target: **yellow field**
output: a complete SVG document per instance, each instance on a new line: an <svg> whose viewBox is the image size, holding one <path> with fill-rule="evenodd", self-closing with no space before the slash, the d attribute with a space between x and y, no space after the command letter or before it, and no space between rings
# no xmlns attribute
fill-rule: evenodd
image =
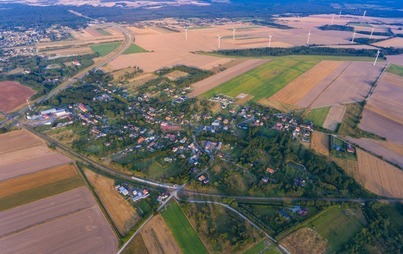
<svg viewBox="0 0 403 254"><path fill-rule="evenodd" d="M305 96L316 86L322 82L326 77L338 69L344 62L338 61L322 61L307 72L306 72L294 80L285 87L279 91L269 99L277 101L287 104L294 105Z"/></svg>
<svg viewBox="0 0 403 254"><path fill-rule="evenodd" d="M123 235L129 231L139 220L139 216L138 216L134 207L121 195L115 190L114 185L114 180L98 174L97 174L87 169L84 172L87 178L90 182L111 218L121 234Z"/></svg>
<svg viewBox="0 0 403 254"><path fill-rule="evenodd" d="M312 136L311 149L312 149L317 152L326 156L329 156L329 135L322 133L317 132L313 132Z"/></svg>
<svg viewBox="0 0 403 254"><path fill-rule="evenodd" d="M75 165L65 164L63 165L54 167L50 169L40 171L30 174L21 176L17 178L13 178L2 182L0 182L0 198L21 192L45 185L49 183L55 182L61 180L70 178L78 174L74 166Z"/></svg>

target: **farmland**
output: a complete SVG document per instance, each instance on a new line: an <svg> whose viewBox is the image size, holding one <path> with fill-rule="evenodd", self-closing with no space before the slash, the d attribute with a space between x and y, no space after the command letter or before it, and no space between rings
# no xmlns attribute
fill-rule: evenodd
<svg viewBox="0 0 403 254"><path fill-rule="evenodd" d="M325 107L321 108L317 108L309 110L303 115L305 115L304 118L310 121L316 126L322 127L329 112L330 108L331 107Z"/></svg>
<svg viewBox="0 0 403 254"><path fill-rule="evenodd" d="M115 190L114 185L114 180L93 172L87 169L84 172L87 178L93 187L96 193L100 199L112 220L119 230L119 232L123 235L129 231L135 224L139 219L135 209L124 197Z"/></svg>
<svg viewBox="0 0 403 254"><path fill-rule="evenodd" d="M314 230L308 227L304 227L291 234L284 238L281 242L287 249L289 251L292 253L310 254L311 253L325 253L328 246L327 240L325 239Z"/></svg>
<svg viewBox="0 0 403 254"><path fill-rule="evenodd" d="M117 48L118 48L121 43L119 42L112 42L110 43L106 43L91 45L90 48L97 54L102 57L107 55Z"/></svg>
<svg viewBox="0 0 403 254"><path fill-rule="evenodd" d="M171 202L168 206L165 211L162 212L162 215L171 232L181 249L183 253L208 253L206 248L193 228L179 206L176 202Z"/></svg>
<svg viewBox="0 0 403 254"><path fill-rule="evenodd" d="M383 196L390 197L403 198L403 187L401 184L403 181L403 172L399 169L392 165L360 149L357 149L358 167L359 173L355 177L358 182L362 183L364 187L374 193Z"/></svg>
<svg viewBox="0 0 403 254"><path fill-rule="evenodd" d="M395 141L403 143L403 115L402 111L403 103L401 99L403 95L403 77L389 73L385 73L382 77L372 95L365 106L362 119L359 126L363 130L374 133L380 136L385 137L389 140Z"/></svg>
<svg viewBox="0 0 403 254"><path fill-rule="evenodd" d="M387 71L395 75L397 75L403 77L403 66L395 65L396 64L391 64L388 69Z"/></svg>
<svg viewBox="0 0 403 254"><path fill-rule="evenodd" d="M342 123L344 115L346 111L346 106L342 105L335 105L337 106L332 106L329 111L324 122L323 123L323 127L330 130L335 131L338 129L340 124Z"/></svg>
<svg viewBox="0 0 403 254"><path fill-rule="evenodd" d="M224 94L235 97L239 94L244 93L254 96L253 101L257 102L261 99L270 97L297 77L311 68L319 62L318 60L302 60L298 58L276 58L269 62L247 72L203 94L203 97L209 98L216 94Z"/></svg>
<svg viewBox="0 0 403 254"><path fill-rule="evenodd" d="M313 132L312 136L311 145L311 149L312 149L317 152L326 156L330 155L329 154L329 135L323 133L317 132Z"/></svg>
<svg viewBox="0 0 403 254"><path fill-rule="evenodd" d="M146 52L148 51L144 49L135 44L132 44L128 49L123 52L123 54L130 54L141 53Z"/></svg>
<svg viewBox="0 0 403 254"><path fill-rule="evenodd" d="M0 98L0 111L8 113L20 106L26 103L26 99L28 99L33 95L35 94L35 91L28 87L24 86L17 82L9 81L4 81L0 82L0 91L1 89Z"/></svg>
<svg viewBox="0 0 403 254"><path fill-rule="evenodd" d="M144 242L146 248L149 253L164 254L164 253L169 254L176 254L183 253L174 239L170 231L161 215L156 215L149 221L141 231L141 236Z"/></svg>

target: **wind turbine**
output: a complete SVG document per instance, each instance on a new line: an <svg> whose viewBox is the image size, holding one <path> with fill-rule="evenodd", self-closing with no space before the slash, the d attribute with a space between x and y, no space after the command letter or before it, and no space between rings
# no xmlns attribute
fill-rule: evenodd
<svg viewBox="0 0 403 254"><path fill-rule="evenodd" d="M380 51L378 48L377 54L375 60L373 64L375 66L379 56L380 52Z"/></svg>
<svg viewBox="0 0 403 254"><path fill-rule="evenodd" d="M373 35L374 29L374 28L372 28L370 36L370 38L371 40Z"/></svg>
<svg viewBox="0 0 403 254"><path fill-rule="evenodd" d="M184 29L185 31L185 37L187 41L188 39L188 29L191 27L189 26Z"/></svg>
<svg viewBox="0 0 403 254"><path fill-rule="evenodd" d="M362 17L364 19L366 15L366 10L365 10Z"/></svg>
<svg viewBox="0 0 403 254"><path fill-rule="evenodd" d="M339 18L341 18L342 11L340 11L339 14Z"/></svg>
<svg viewBox="0 0 403 254"><path fill-rule="evenodd" d="M333 14L332 16L331 25L333 25L335 15Z"/></svg>
<svg viewBox="0 0 403 254"><path fill-rule="evenodd" d="M271 46L271 42L272 36L273 35L269 34L269 49Z"/></svg>
<svg viewBox="0 0 403 254"><path fill-rule="evenodd" d="M218 35L220 34L217 34L218 44L218 49L222 48L221 47L221 38L223 37Z"/></svg>
<svg viewBox="0 0 403 254"><path fill-rule="evenodd" d="M355 35L356 35L356 31L354 31L353 36L351 42L352 43L354 43Z"/></svg>
<svg viewBox="0 0 403 254"><path fill-rule="evenodd" d="M235 40L235 36L236 28L235 27L231 29L233 29L233 40Z"/></svg>
<svg viewBox="0 0 403 254"><path fill-rule="evenodd" d="M309 30L307 39L307 43L305 44L309 44L309 42L311 34L311 30Z"/></svg>

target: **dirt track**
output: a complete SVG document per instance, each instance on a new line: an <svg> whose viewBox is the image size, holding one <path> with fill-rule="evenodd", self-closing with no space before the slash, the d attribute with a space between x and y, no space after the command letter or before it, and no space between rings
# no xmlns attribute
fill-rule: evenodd
<svg viewBox="0 0 403 254"><path fill-rule="evenodd" d="M103 253L107 254L116 253L118 245L117 241L104 216L99 208L97 206L75 213L71 214L28 229L15 234L0 238L1 253L6 254L13 254L17 253L21 254L28 253Z"/></svg>
<svg viewBox="0 0 403 254"><path fill-rule="evenodd" d="M0 237L10 233L22 230L22 229L31 227L37 224L41 224L52 219L96 205L96 204L90 193L86 187L81 187L79 188L65 192L61 194L47 198L11 209L1 212L0 213Z"/></svg>
<svg viewBox="0 0 403 254"><path fill-rule="evenodd" d="M12 111L14 109L26 103L26 99L30 98L31 96L35 94L35 91L28 87L24 86L17 82L9 81L3 81L1 82L0 83L0 111L5 112L7 113Z"/></svg>
<svg viewBox="0 0 403 254"><path fill-rule="evenodd" d="M258 59L251 59L229 68L215 75L203 80L193 84L192 87L195 89L188 95L193 97L200 95L205 92L225 82L230 80L235 77L241 75L241 74L259 66L269 60L262 59L264 60Z"/></svg>

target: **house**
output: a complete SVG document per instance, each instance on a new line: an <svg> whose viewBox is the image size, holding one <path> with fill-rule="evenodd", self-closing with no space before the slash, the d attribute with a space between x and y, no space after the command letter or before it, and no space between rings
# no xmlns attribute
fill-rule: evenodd
<svg viewBox="0 0 403 254"><path fill-rule="evenodd" d="M269 181L269 177L263 177L262 180L262 182L267 183Z"/></svg>
<svg viewBox="0 0 403 254"><path fill-rule="evenodd" d="M355 153L355 149L352 145L348 144L346 144L347 152L351 153Z"/></svg>
<svg viewBox="0 0 403 254"><path fill-rule="evenodd" d="M129 192L125 187L121 186L118 188L118 189L121 194L125 196L129 194Z"/></svg>
<svg viewBox="0 0 403 254"><path fill-rule="evenodd" d="M270 174L274 174L275 172L275 170L271 168L267 167L269 168L266 168L266 172L268 172Z"/></svg>

